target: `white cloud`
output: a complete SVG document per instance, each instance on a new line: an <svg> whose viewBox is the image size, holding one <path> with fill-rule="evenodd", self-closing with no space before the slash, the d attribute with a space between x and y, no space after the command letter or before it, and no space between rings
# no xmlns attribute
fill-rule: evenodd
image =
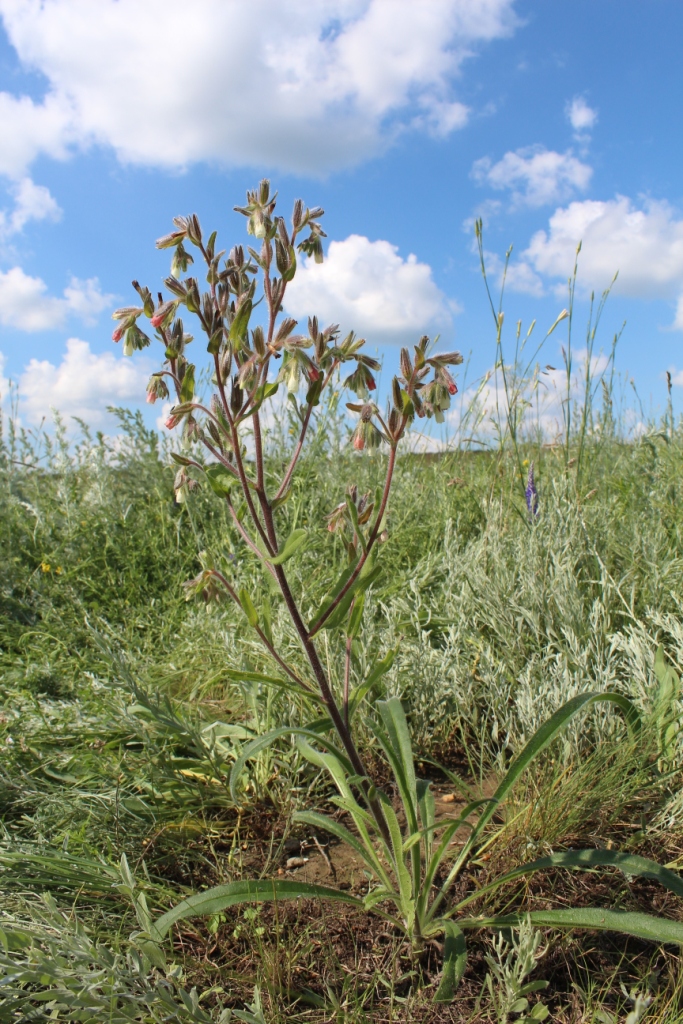
<svg viewBox="0 0 683 1024"><path fill-rule="evenodd" d="M598 117L598 111L589 107L583 97L577 96L566 106L566 115L575 133L583 137L583 133L590 132L596 124Z"/></svg>
<svg viewBox="0 0 683 1024"><path fill-rule="evenodd" d="M531 146L507 153L495 164L487 156L474 162L471 175L478 184L487 185L497 190L511 190L514 206L536 207L560 201L577 191L586 189L592 176L592 168L572 155L571 150L561 153L550 151L541 146Z"/></svg>
<svg viewBox="0 0 683 1024"><path fill-rule="evenodd" d="M69 155L69 146L79 138L72 106L65 98L50 92L40 104L25 96L18 97L5 92L0 92L0 125L2 129L3 144L0 148L0 174L15 178L22 177L32 162L42 154L58 159L64 159Z"/></svg>
<svg viewBox="0 0 683 1024"><path fill-rule="evenodd" d="M146 383L149 370L146 360L129 360L109 352L98 355L91 351L88 342L71 337L66 344L66 352L58 366L46 360L31 359L19 378L20 412L32 423L40 422L53 408L65 416L78 416L94 427L107 421L106 407L111 405L136 404L144 400Z"/></svg>
<svg viewBox="0 0 683 1024"><path fill-rule="evenodd" d="M0 10L9 39L24 64L46 76L49 86L43 102L0 93L0 123L4 127L0 172L19 176L39 152L62 159L71 145L110 144L122 161L177 168L201 159L230 164L277 166L298 172L319 173L354 163L382 149L404 127L416 124L437 133L447 133L464 125L468 112L453 94L453 81L478 46L511 33L516 24L512 0L323 0L253 0L249 3L228 3L224 0L195 0L190 15L185 0L12 0L0 0Z"/></svg>
<svg viewBox="0 0 683 1024"><path fill-rule="evenodd" d="M675 320L674 318L673 328L677 330L683 330L683 294L678 299L676 309Z"/></svg>
<svg viewBox="0 0 683 1024"><path fill-rule="evenodd" d="M399 342L416 341L431 329L448 328L455 308L446 299L433 280L430 265L419 262L412 253L404 260L398 253L397 247L384 240L371 241L366 237L353 234L343 241L331 242L324 264L315 264L312 259L304 260L286 293L285 306L292 315L300 319L313 314L326 323L339 323L343 332L353 329L373 342Z"/></svg>
<svg viewBox="0 0 683 1024"><path fill-rule="evenodd" d="M5 375L5 368L6 360L3 352L0 350L0 408L9 395L10 385L9 379Z"/></svg>
<svg viewBox="0 0 683 1024"><path fill-rule="evenodd" d="M580 258L580 282L586 290L606 288L617 270L619 275L615 290L629 296L646 299L677 299L683 294L683 222L667 203L647 200L638 208L630 198L618 196L614 200L573 202L567 207L556 210L550 219L548 229L536 232L522 257L537 274L564 280L571 274L578 242L582 243ZM679 303L679 326L683 328L683 303Z"/></svg>
<svg viewBox="0 0 683 1024"><path fill-rule="evenodd" d="M491 368L478 386L469 388L447 416L451 438L455 434L458 441L463 437L489 443L507 430L506 424L508 410L511 406L518 417L518 430L521 436L540 435L547 440L557 439L564 431L563 407L567 399L567 372L565 367L540 366L537 372L532 369L526 378L515 377L512 367L507 367L507 393L500 368ZM587 349L574 350L569 387L570 401L582 403L585 393ZM591 357L590 373L593 383L597 381L609 367L609 360L604 354ZM545 357L539 354L539 363Z"/></svg>
<svg viewBox="0 0 683 1024"><path fill-rule="evenodd" d="M76 315L87 324L94 323L101 312L112 304L115 296L102 294L97 277L83 281L73 277L64 292L62 299L47 294L47 286L42 279L28 275L18 266L4 272L0 271L0 324L29 332L48 330L61 327L70 315Z"/></svg>
<svg viewBox="0 0 683 1024"><path fill-rule="evenodd" d="M45 186L38 186L30 178L24 177L9 190L15 201L14 209L10 211L0 211L0 237L6 238L22 231L26 224L31 221L51 220L55 221L60 219L62 212L54 198Z"/></svg>

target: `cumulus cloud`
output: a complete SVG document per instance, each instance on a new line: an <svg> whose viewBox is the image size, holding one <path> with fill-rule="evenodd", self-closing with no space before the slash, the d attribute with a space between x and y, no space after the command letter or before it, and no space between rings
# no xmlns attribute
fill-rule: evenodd
<svg viewBox="0 0 683 1024"><path fill-rule="evenodd" d="M70 146L79 139L73 107L67 99L52 92L48 94L42 102L37 103L27 96L18 97L6 92L0 92L0 125L2 129L3 144L0 148L0 173L11 178L21 178L37 156L42 155L64 160L69 154Z"/></svg>
<svg viewBox="0 0 683 1024"><path fill-rule="evenodd" d="M683 293L683 219L678 218L670 204L647 199L640 207L627 197L617 196L614 200L573 202L566 207L556 210L550 219L548 229L536 232L523 255L524 260L539 274L552 278L566 279L571 272L578 242L582 243L580 262L581 281L587 290L604 288L609 285L615 272L619 273L616 289L622 294L645 299L675 299Z"/></svg>
<svg viewBox="0 0 683 1024"><path fill-rule="evenodd" d="M61 299L47 293L47 286L41 278L29 276L18 266L4 272L0 271L0 324L23 331L32 332L54 329L63 325L69 316L76 315L87 324L94 323L101 312L113 304L114 296L101 293L98 278L83 280L72 278Z"/></svg>
<svg viewBox="0 0 683 1024"><path fill-rule="evenodd" d="M567 280L573 269L577 247L581 243L577 286L584 294L608 288L618 272L613 293L644 300L663 300L677 303L671 329L683 330L683 220L669 204L663 201L645 200L638 204L628 197L618 195L612 200L602 201L594 200L576 201L556 210L549 220L548 227L535 233L517 261L511 264L507 276L507 285L511 289L539 296L543 294L546 284L554 284L559 295L565 295ZM495 255L487 254L487 264L494 275L499 276L502 264Z"/></svg>
<svg viewBox="0 0 683 1024"><path fill-rule="evenodd" d="M182 0L0 0L0 12L9 38L24 65L45 75L49 88L43 101L0 93L0 122L4 127L0 172L20 176L40 152L62 159L73 145L112 145L121 161L175 168L203 159L229 164L276 166L296 172L319 173L354 163L382 149L401 130L410 125L444 135L464 125L468 111L453 94L454 80L479 45L510 34L515 27L514 0L439 0L418 4L410 0L253 0L248 4L227 3L223 0L195 0L190 17Z"/></svg>
<svg viewBox="0 0 683 1024"><path fill-rule="evenodd" d="M98 355L92 352L88 342L71 337L66 344L66 350L60 363L56 365L47 360L31 359L18 380L21 414L31 423L38 423L54 409L66 416L77 416L96 428L107 421L106 407L114 405L136 404L143 400L149 368L145 359L129 360L109 352Z"/></svg>
<svg viewBox="0 0 683 1024"><path fill-rule="evenodd" d="M586 190L592 175L592 168L574 156L570 150L562 153L546 149L542 146L531 146L506 153L500 161L494 163L487 157L477 160L472 167L471 176L479 185L487 185L497 190L507 190L511 192L514 206L536 207L561 201L576 192Z"/></svg>
<svg viewBox="0 0 683 1024"><path fill-rule="evenodd" d="M370 241L367 237L354 234L344 240L331 242L324 264L317 264L311 259L304 260L286 293L285 302L288 312L299 319L315 313L324 323L339 323L343 332L353 329L370 341L385 342L417 341L420 335L432 329L448 329L454 309L434 282L430 265L419 262L413 254L404 259L400 256L397 247L384 240Z"/></svg>
<svg viewBox="0 0 683 1024"><path fill-rule="evenodd" d="M0 211L0 238L5 238L22 231L26 224L32 221L50 220L55 221L60 219L62 212L55 199L46 187L37 185L29 178L25 177L18 182L10 189L10 193L14 199L14 209L10 211Z"/></svg>
<svg viewBox="0 0 683 1024"><path fill-rule="evenodd" d="M566 115L577 136L583 137L584 133L592 131L598 119L598 111L588 106L583 96L576 96L566 106Z"/></svg>
<svg viewBox="0 0 683 1024"><path fill-rule="evenodd" d="M567 400L568 380L566 368L547 365L523 378L516 377L512 368L507 366L507 392L500 367L491 367L477 387L468 388L460 401L447 416L450 434L460 440L464 435L471 441L489 443L507 431L507 412L511 406L520 418L517 429L522 437L542 436L545 440L553 440L562 435L565 428L563 410ZM584 397L588 352L583 349L574 351L569 382L569 394L571 402L582 402ZM601 354L591 357L590 376L594 382L604 375L610 364L608 357Z"/></svg>

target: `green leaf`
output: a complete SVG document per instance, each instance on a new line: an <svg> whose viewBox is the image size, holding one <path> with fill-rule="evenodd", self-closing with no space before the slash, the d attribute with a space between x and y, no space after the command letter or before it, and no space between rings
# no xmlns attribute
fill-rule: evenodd
<svg viewBox="0 0 683 1024"><path fill-rule="evenodd" d="M239 596L240 603L251 626L255 628L258 626L259 621L258 614L251 598L245 589L240 589L238 597Z"/></svg>
<svg viewBox="0 0 683 1024"><path fill-rule="evenodd" d="M400 777L403 782L403 789L402 793L404 804L409 804L414 818L414 825L417 826L417 811L416 806L417 800L416 783L412 745L406 717L401 700L397 697L393 697L386 701L378 701L377 706L390 742L400 766Z"/></svg>
<svg viewBox="0 0 683 1024"><path fill-rule="evenodd" d="M478 837L512 789L519 778L537 756L549 745L576 714L593 704L601 702L613 702L623 711L632 734L640 730L640 717L633 703L621 694L606 691L599 693L590 693L578 695L559 708L546 722L542 724L510 766L505 776L482 813L469 839L461 851L431 908L431 913L435 912L454 879L469 856Z"/></svg>
<svg viewBox="0 0 683 1024"><path fill-rule="evenodd" d="M358 594L363 593L374 583L382 571L380 566L367 567L372 557L371 553L357 578L346 593L338 605L323 624L322 629L332 629L344 624L351 603Z"/></svg>
<svg viewBox="0 0 683 1024"><path fill-rule="evenodd" d="M400 894L400 907L404 920L404 924L407 930L411 931L415 916L415 901L413 897L413 881L404 860L403 847L403 839L398 818L387 796L380 792L378 795L382 804L382 808L389 831L391 843L391 847L387 851L392 860Z"/></svg>
<svg viewBox="0 0 683 1024"><path fill-rule="evenodd" d="M239 682L262 683L266 685L272 685L295 693L301 696L302 692L301 687L291 680L267 675L253 671L224 669L223 674L229 678ZM315 692L311 691L306 693L306 697L317 703L324 706L324 702L321 696Z"/></svg>
<svg viewBox="0 0 683 1024"><path fill-rule="evenodd" d="M262 627L265 635L271 646L273 642L272 633L272 611L269 597L266 595L261 602L263 626Z"/></svg>
<svg viewBox="0 0 683 1024"><path fill-rule="evenodd" d="M229 339L234 344L241 342L245 336L248 327L253 305L251 299L245 299L237 310L229 331Z"/></svg>
<svg viewBox="0 0 683 1024"><path fill-rule="evenodd" d="M445 933L444 956L444 964L442 977L434 998L437 1003L451 1002L454 998L455 992L465 972L467 957L467 949L465 937L459 926L450 920L443 923Z"/></svg>
<svg viewBox="0 0 683 1024"><path fill-rule="evenodd" d="M279 382L267 382L258 387L254 393L254 397L253 402L249 405L244 413L236 421L237 426L246 419L250 417L262 407L264 401L276 393L279 387Z"/></svg>
<svg viewBox="0 0 683 1024"><path fill-rule="evenodd" d="M181 385L180 394L180 399L182 403L188 403L192 401L194 396L195 374L195 366L189 362L186 367Z"/></svg>
<svg viewBox="0 0 683 1024"><path fill-rule="evenodd" d="M254 880L235 882L210 889L187 898L156 920L152 929L152 936L157 941L163 940L173 925L179 921L196 917L205 917L219 913L229 907L246 903L256 903L289 899L316 898L341 901L362 908L362 901L348 893L330 887L289 880Z"/></svg>
<svg viewBox="0 0 683 1024"><path fill-rule="evenodd" d="M301 736L319 743L332 752L342 763L350 775L353 771L352 766L340 751L325 737L317 733L315 729L318 723L313 722L306 728L287 726L277 728L257 738L245 748L233 765L229 781L230 792L233 800L238 802L237 789L237 782L245 767L247 761L281 737L287 735ZM328 719L323 719L321 724L327 728L331 726Z"/></svg>
<svg viewBox="0 0 683 1024"><path fill-rule="evenodd" d="M222 326L214 332L207 345L207 352L213 355L217 355L220 351L223 338L223 327Z"/></svg>
<svg viewBox="0 0 683 1024"><path fill-rule="evenodd" d="M565 850L523 865L497 878L492 882L458 904L458 910L469 902L518 878L540 870L549 870L554 868L589 869L604 867L615 867L628 876L644 877L656 880L664 887L683 898L683 878L666 867L644 857L623 852L604 849Z"/></svg>
<svg viewBox="0 0 683 1024"><path fill-rule="evenodd" d="M347 630L347 636L354 640L357 637L361 627L364 608L365 595L361 594L356 599L352 609Z"/></svg>
<svg viewBox="0 0 683 1024"><path fill-rule="evenodd" d="M357 563L355 562L343 571L337 581L332 590L327 594L311 619L311 624L315 624L322 616L332 601L336 598L348 581Z"/></svg>
<svg viewBox="0 0 683 1024"><path fill-rule="evenodd" d="M579 928L593 930L614 931L655 942L683 945L683 923L637 912L591 908L570 908L548 911L535 911L484 918L459 919L458 924L464 930L487 928L501 929L520 926L526 918L538 927L569 929Z"/></svg>
<svg viewBox="0 0 683 1024"><path fill-rule="evenodd" d="M187 457L175 452L170 453L172 459L178 464L183 466L187 466L194 465L193 460Z"/></svg>
<svg viewBox="0 0 683 1024"><path fill-rule="evenodd" d="M536 757L548 746L577 713L596 703L609 702L616 704L623 712L631 731L636 733L640 728L640 717L633 703L621 694L610 692L579 694L559 708L533 735L517 758L513 762L492 798L492 802L482 815L474 832L478 834L493 816L497 808L505 799L519 778Z"/></svg>
<svg viewBox="0 0 683 1024"><path fill-rule="evenodd" d="M366 845L339 822L325 815L311 811L295 812L293 816L294 821L311 825L313 828L325 830L353 849L365 862L373 873L377 874L381 879L382 873L378 869L379 865L377 856L372 846Z"/></svg>
<svg viewBox="0 0 683 1024"><path fill-rule="evenodd" d="M302 529L295 529L288 537L281 547L277 556L272 556L268 554L264 546L259 542L259 547L267 561L273 565L281 565L294 555L304 542L308 535L306 530Z"/></svg>
<svg viewBox="0 0 683 1024"><path fill-rule="evenodd" d="M222 497L229 494L236 481L235 477L222 463L216 463L205 467L205 473L210 487L216 494Z"/></svg>

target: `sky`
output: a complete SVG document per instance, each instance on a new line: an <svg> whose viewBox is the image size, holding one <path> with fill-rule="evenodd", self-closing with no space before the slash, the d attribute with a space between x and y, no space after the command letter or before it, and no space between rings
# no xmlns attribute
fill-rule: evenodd
<svg viewBox="0 0 683 1024"><path fill-rule="evenodd" d="M129 360L111 340L113 308L134 302L133 277L157 291L168 272L168 252L156 252L153 242L172 228L172 217L196 211L206 232L217 229L220 249L247 241L243 218L232 211L263 176L270 178L280 197L279 212L289 215L294 198L325 208L326 258L321 267L304 261L287 294L287 312L354 329L383 360L386 382L395 371L400 345L413 344L425 333L464 353L460 393L471 394L495 361L495 331L474 242L474 220L481 216L492 289L497 290L505 253L512 246L504 303L506 352L514 347L515 323L536 321L539 340L567 304L567 282L580 244L573 345L584 348L590 293L600 294L618 272L596 339L596 368L622 328L615 362L627 389L633 379L645 411L656 415L666 405L666 371L672 373L674 407L683 408L683 68L680 58L683 10L679 0L419 0L195 0L191 6L176 0L0 0L0 239L0 390L6 398L11 380L18 389L21 421L34 427L54 408L105 430L111 428L107 405L142 406L148 376L162 358L153 347ZM568 344L564 320L549 337L539 357L552 387L562 387L561 346Z"/></svg>

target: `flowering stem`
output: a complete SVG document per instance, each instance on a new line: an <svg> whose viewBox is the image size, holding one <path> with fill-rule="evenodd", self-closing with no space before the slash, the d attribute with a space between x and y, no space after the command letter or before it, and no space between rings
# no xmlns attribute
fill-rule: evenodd
<svg viewBox="0 0 683 1024"><path fill-rule="evenodd" d="M277 652L272 644L268 639L260 626L256 625L254 628L262 642L271 655L289 677L306 692L310 694L314 693L313 689L298 676L286 663ZM209 571L213 577L218 580L227 591L236 604L241 608L241 603L238 596L229 582L223 574L217 570L213 569Z"/></svg>
<svg viewBox="0 0 683 1024"><path fill-rule="evenodd" d="M379 510L365 548L358 561L350 577L334 599L310 629L309 636L313 636L324 624L332 613L336 609L358 577L364 565L377 538L386 509L392 482L397 450L398 441L391 446L387 468L387 472L383 494ZM406 419L404 416L403 425L399 435L399 440L405 426Z"/></svg>
<svg viewBox="0 0 683 1024"><path fill-rule="evenodd" d="M214 354L215 371L224 412L230 426L231 436L237 469L247 505L249 509L252 519L270 554L275 554L276 549L272 548L259 517L251 495L250 484L245 472L241 455L239 436L227 400L221 374L218 355Z"/></svg>

